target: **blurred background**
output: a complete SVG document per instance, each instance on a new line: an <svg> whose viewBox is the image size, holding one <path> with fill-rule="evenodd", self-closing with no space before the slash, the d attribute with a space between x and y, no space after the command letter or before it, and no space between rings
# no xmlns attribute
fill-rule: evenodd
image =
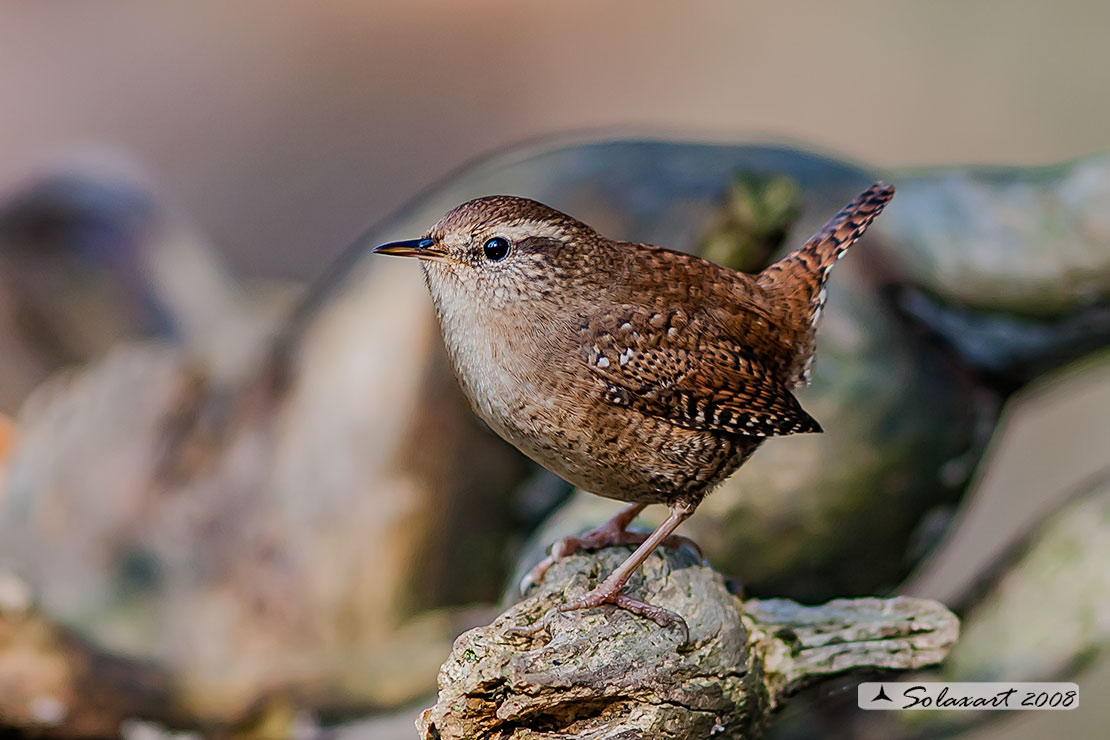
<svg viewBox="0 0 1110 740"><path fill-rule="evenodd" d="M169 8L122 2L86 4L5 4L0 33L0 92L6 108L0 124L0 181L10 184L48 159L82 147L119 151L142 162L188 210L236 268L286 276L312 274L353 237L474 157L537 137L607 130L710 140L791 142L881 167L960 163L1047 164L1107 147L1106 44L1110 9L1095 1L938 3L862 1L765 5L695 1L678 11L662 4L564 2L553 5L493 2L266 2L250 0L232 5L203 1Z"/></svg>
<svg viewBox="0 0 1110 740"><path fill-rule="evenodd" d="M776 737L1040 737L1052 731L1093 738L1110 714L1092 698L1110 689L1110 590L1105 567L1110 551L1110 79L1110 5L1089 0L1011 2L649 3L251 2L6 4L0 6L0 576L0 724L13 736L152 738L170 726L209 736L316 737L322 725L351 738L413 738L412 717L434 698L436 671L460 630L489 621L506 586L552 540L602 520L606 505L536 469L472 418L449 372L421 279L411 265L340 256L355 237L413 238L455 203L493 191L535 196L614 236L694 250L752 271L806 236L879 175L899 186L896 201L833 279L814 381L802 399L830 434L769 444L689 522L714 565L744 582L752 594L818 602L838 596L910 592L943 600L964 618L964 639L940 676L956 680L1079 680L1081 711L908 723L854 714L849 681L802 695L770 728Z"/></svg>

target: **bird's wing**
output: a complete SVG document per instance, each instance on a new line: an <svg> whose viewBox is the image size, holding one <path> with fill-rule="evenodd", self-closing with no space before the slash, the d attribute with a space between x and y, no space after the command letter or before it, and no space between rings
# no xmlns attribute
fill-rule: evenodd
<svg viewBox="0 0 1110 740"><path fill-rule="evenodd" d="M628 311L612 325L591 326L583 345L583 358L604 384L606 401L615 405L630 407L685 428L761 437L820 431L820 426L801 406L791 392L756 355L735 342L714 333L679 311L647 311Z"/></svg>

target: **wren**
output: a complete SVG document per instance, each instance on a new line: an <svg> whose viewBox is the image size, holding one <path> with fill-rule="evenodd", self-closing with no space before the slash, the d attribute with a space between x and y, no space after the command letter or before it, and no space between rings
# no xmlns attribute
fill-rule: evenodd
<svg viewBox="0 0 1110 740"><path fill-rule="evenodd" d="M451 362L473 409L494 431L537 462L581 489L630 504L601 528L559 542L528 578L538 580L554 561L575 551L615 545L639 545L626 561L593 590L556 608L565 611L614 604L664 625L686 626L678 615L622 594L622 587L655 548L685 542L673 533L712 489L744 463L767 437L821 431L819 424L800 405L792 391L808 379L829 270L891 200L895 189L878 182L850 203L796 251L756 275L740 273L686 253L643 244L610 240L572 217L520 196L488 196L468 202L448 212L420 239L381 245L374 252L420 259ZM649 536L626 528L649 503L667 504L669 517Z"/></svg>

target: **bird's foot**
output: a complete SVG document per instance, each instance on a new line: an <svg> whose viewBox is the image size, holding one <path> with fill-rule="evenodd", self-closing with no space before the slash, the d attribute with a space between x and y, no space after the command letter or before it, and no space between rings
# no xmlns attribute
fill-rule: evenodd
<svg viewBox="0 0 1110 740"><path fill-rule="evenodd" d="M684 619L676 613L664 608L635 599L623 593L620 587L612 588L603 584L570 601L553 607L536 623L528 627L514 627L506 630L506 635L516 637L532 637L541 633L551 634L551 624L561 614L584 609L594 608L610 604L652 621L664 628L675 627L681 636L680 646L689 645L689 629Z"/></svg>
<svg viewBox="0 0 1110 740"><path fill-rule="evenodd" d="M519 586L521 594L526 594L531 587L542 582L548 570L558 561L581 551L594 551L614 546L639 546L649 537L651 533L631 532L626 529L629 522L621 522L619 515L599 527L578 536L570 536L556 542L552 545L550 554L542 560L525 575ZM685 546L693 550L699 561L705 560L700 548L692 539L679 535L672 535L661 541L661 546L673 550L677 550Z"/></svg>
<svg viewBox="0 0 1110 740"><path fill-rule="evenodd" d="M689 643L689 631L686 622L680 615L667 609L630 597L619 588L614 589L608 588L604 583L596 588L570 601L555 607L556 612L563 613L610 604L652 621L664 628L673 627L678 629L682 637L681 645Z"/></svg>

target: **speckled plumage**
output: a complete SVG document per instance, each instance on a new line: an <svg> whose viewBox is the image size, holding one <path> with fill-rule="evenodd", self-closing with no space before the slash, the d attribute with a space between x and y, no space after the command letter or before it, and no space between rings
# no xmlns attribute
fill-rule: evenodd
<svg viewBox="0 0 1110 740"><path fill-rule="evenodd" d="M448 212L421 240L382 247L378 251L420 258L454 368L477 414L524 453L573 484L598 495L639 504L667 503L682 521L715 485L737 469L768 436L821 431L818 423L803 410L791 391L808 376L827 275L833 263L862 233L892 197L894 188L876 184L847 206L800 249L753 277L688 254L645 244L611 241L577 220L534 201L510 196L479 197ZM511 244L507 256L496 261L485 255L484 244L497 236Z"/></svg>
<svg viewBox="0 0 1110 740"><path fill-rule="evenodd" d="M479 417L526 454L574 484L599 495L627 501L668 502L681 497L693 502L739 466L767 436L821 431L792 394L814 352L815 314L819 309L828 269L889 200L893 189L875 186L850 204L802 248L755 278L687 254L653 246L608 240L583 223L534 201L506 196L479 198L449 212L426 234L444 258L423 260L425 272L455 369ZM491 263L482 254L482 244L495 235L510 240L510 256Z"/></svg>

